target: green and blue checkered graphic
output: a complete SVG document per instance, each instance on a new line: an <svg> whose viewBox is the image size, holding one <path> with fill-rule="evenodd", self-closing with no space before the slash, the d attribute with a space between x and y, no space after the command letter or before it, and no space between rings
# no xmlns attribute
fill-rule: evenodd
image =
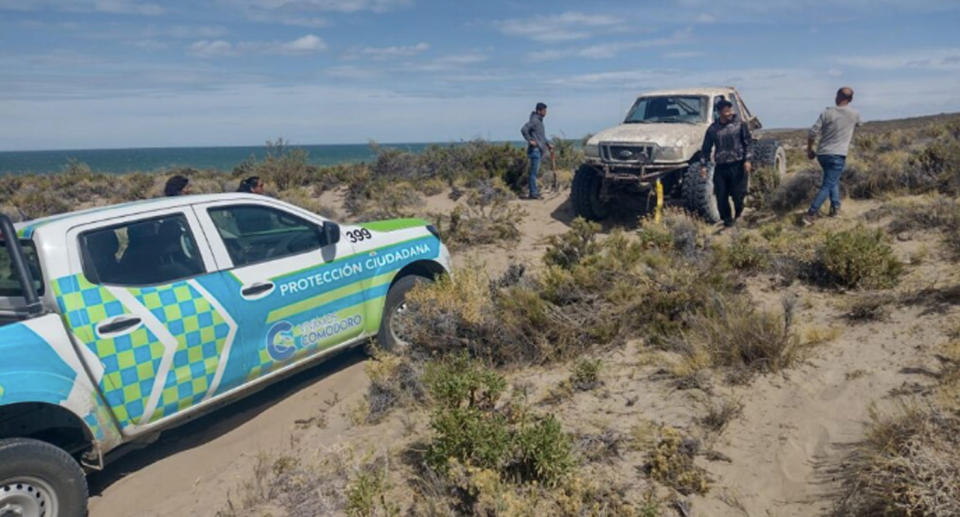
<svg viewBox="0 0 960 517"><path fill-rule="evenodd" d="M219 366L221 353L230 329L223 317L199 292L186 282L178 282L165 286L128 289L131 293L162 323L177 340L178 346L174 355L172 367L165 380L161 398L152 420L172 415L201 401L209 389Z"/></svg>
<svg viewBox="0 0 960 517"><path fill-rule="evenodd" d="M132 313L105 289L91 283L82 275L72 275L58 279L53 282L54 293L61 311L74 335L93 353L100 359L104 369L104 374L99 385L105 399L122 427L138 422L143 415L165 348L155 335L143 326L128 334L103 339L96 334L95 325L109 318Z"/></svg>

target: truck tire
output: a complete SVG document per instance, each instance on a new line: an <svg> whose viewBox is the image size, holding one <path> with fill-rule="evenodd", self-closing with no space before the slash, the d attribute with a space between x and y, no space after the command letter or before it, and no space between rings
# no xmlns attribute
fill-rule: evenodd
<svg viewBox="0 0 960 517"><path fill-rule="evenodd" d="M778 140L774 139L760 139L755 142L753 152L755 165L773 169L780 180L786 174L786 155L785 150Z"/></svg>
<svg viewBox="0 0 960 517"><path fill-rule="evenodd" d="M609 213L609 209L600 198L600 191L602 184L602 178L599 172L592 166L583 163L577 170L574 177L571 190L571 199L574 210L577 215L593 221L599 221L607 217Z"/></svg>
<svg viewBox="0 0 960 517"><path fill-rule="evenodd" d="M431 279L415 275L407 275L397 280L390 288L386 297L380 328L377 335L377 341L380 347L391 352L398 352L410 345L398 335L396 318L406 310L405 295L416 286L426 283L432 283Z"/></svg>
<svg viewBox="0 0 960 517"><path fill-rule="evenodd" d="M46 442L25 438L0 439L0 510L7 509L11 514L26 517L81 517L87 515L87 487L85 475L78 463L65 451Z"/></svg>
<svg viewBox="0 0 960 517"><path fill-rule="evenodd" d="M693 163L688 168L683 178L682 192L685 208L710 223L716 223L720 219L713 187L713 167L708 167L708 175L706 179L700 177L700 163Z"/></svg>

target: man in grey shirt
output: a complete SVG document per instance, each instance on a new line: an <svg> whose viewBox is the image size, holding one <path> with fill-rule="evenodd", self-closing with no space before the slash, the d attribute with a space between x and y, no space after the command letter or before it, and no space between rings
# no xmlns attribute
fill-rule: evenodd
<svg viewBox="0 0 960 517"><path fill-rule="evenodd" d="M809 159L817 158L823 170L823 179L821 187L803 220L809 224L819 215L822 205L829 196L831 203L829 215L833 217L839 215L840 205L840 193L839 184L845 165L845 161L855 128L861 124L860 114L848 106L853 100L854 91L849 87L842 87L837 92L835 102L837 106L825 108L809 132L807 150ZM816 151L812 148L818 136L819 144Z"/></svg>
<svg viewBox="0 0 960 517"><path fill-rule="evenodd" d="M541 199L537 184L537 179L540 163L544 153L553 149L546 136L543 121L548 109L545 103L540 102L536 104L535 109L531 114L528 122L522 126L521 133L527 144L527 154L530 161L529 188L529 199Z"/></svg>

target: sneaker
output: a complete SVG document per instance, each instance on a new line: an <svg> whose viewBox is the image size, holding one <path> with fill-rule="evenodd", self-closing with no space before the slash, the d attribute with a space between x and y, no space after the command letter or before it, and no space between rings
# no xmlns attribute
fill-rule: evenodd
<svg viewBox="0 0 960 517"><path fill-rule="evenodd" d="M816 221L819 215L807 212L802 215L801 218L802 223L807 226L813 225Z"/></svg>
<svg viewBox="0 0 960 517"><path fill-rule="evenodd" d="M532 200L542 200L543 198L541 194L530 194L527 199Z"/></svg>
<svg viewBox="0 0 960 517"><path fill-rule="evenodd" d="M829 212L829 217L834 218L839 216L840 214L840 208L831 206Z"/></svg>

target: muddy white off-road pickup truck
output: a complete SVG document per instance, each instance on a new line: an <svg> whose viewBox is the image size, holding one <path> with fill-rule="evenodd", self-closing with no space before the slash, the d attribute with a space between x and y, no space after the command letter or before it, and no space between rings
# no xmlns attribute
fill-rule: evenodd
<svg viewBox="0 0 960 517"><path fill-rule="evenodd" d="M712 166L707 179L700 178L699 165L701 149L706 130L717 117L714 106L723 99L733 102L735 114L754 131L761 128L760 121L749 111L739 93L732 87L650 91L638 97L621 124L598 133L589 138L584 147L586 159L576 172L571 192L571 201L577 214L591 220L605 219L612 206L628 206L642 210L648 210L654 201L654 185L659 179L667 196L682 197L683 206L712 223L720 219L713 193ZM754 134L754 165L771 168L778 177L786 172L786 155L778 140L758 137Z"/></svg>
<svg viewBox="0 0 960 517"><path fill-rule="evenodd" d="M0 517L69 517L86 515L87 488L84 470L102 469L111 456L166 429L244 395L332 353L375 337L387 349L404 344L393 323L403 307L404 294L415 285L449 271L449 255L433 227L423 221L410 219L341 226L291 204L252 194L218 194L156 199L63 214L16 225L0 215Z"/></svg>

